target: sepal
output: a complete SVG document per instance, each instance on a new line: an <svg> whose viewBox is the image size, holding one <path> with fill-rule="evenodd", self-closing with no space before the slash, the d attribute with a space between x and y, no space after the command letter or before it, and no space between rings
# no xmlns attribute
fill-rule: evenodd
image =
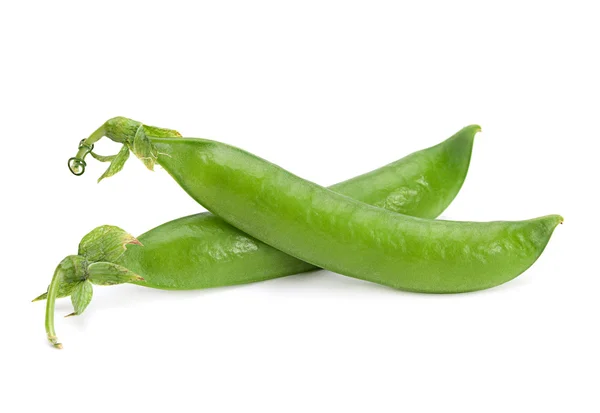
<svg viewBox="0 0 600 413"><path fill-rule="evenodd" d="M147 125L143 125L146 135L150 137L178 138L183 136L177 131L170 129L156 127Z"/></svg>
<svg viewBox="0 0 600 413"><path fill-rule="evenodd" d="M117 156L118 155L114 155L106 156L100 155L92 151L89 151L90 155L95 159L101 162L112 162Z"/></svg>
<svg viewBox="0 0 600 413"><path fill-rule="evenodd" d="M105 178L112 176L121 171L125 163L129 157L129 150L128 145L124 144L119 152L112 158L111 156L103 157L107 162L109 158L111 158L109 167L107 169L103 174L98 180L98 182L102 181Z"/></svg>
<svg viewBox="0 0 600 413"><path fill-rule="evenodd" d="M138 281L145 281L142 277L136 274L124 267L110 262L96 262L88 265L88 280L94 284L99 285L114 285Z"/></svg>
<svg viewBox="0 0 600 413"><path fill-rule="evenodd" d="M93 289L92 285L89 280L85 280L78 283L73 290L71 294L71 299L74 310L74 312L66 316L67 317L78 315L82 314L87 307L91 301L93 294Z"/></svg>
<svg viewBox="0 0 600 413"><path fill-rule="evenodd" d="M119 227L107 225L104 225L96 228L83 237L79 245L79 255L85 257L90 262L116 262L125 251L128 244L133 244L142 245L137 239Z"/></svg>
<svg viewBox="0 0 600 413"><path fill-rule="evenodd" d="M157 160L157 151L146 134L143 124L138 129L133 139L133 143L131 147L132 152L140 159L149 170L153 170L155 164Z"/></svg>

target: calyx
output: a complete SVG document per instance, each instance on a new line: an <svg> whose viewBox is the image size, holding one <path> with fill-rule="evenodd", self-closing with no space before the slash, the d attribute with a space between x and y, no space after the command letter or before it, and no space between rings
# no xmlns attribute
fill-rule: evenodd
<svg viewBox="0 0 600 413"><path fill-rule="evenodd" d="M130 244L142 245L134 236L115 226L104 225L96 228L83 237L79 245L78 255L70 255L61 261L55 274L61 274L52 280L57 283L56 294L55 298L61 298L70 296L75 311L67 316L80 315L90 303L93 292L92 284L99 285L113 285L134 282L145 281L142 277L134 273L128 269L116 263ZM48 292L36 297L33 301L48 299Z"/></svg>
<svg viewBox="0 0 600 413"><path fill-rule="evenodd" d="M151 141L152 137L163 138L178 138L182 135L174 130L145 125L140 122L123 117L116 117L108 120L90 136L80 142L77 155L69 159L69 167L72 173L79 175L83 174L86 166L85 157L89 154L99 162L110 162L109 166L102 176L98 179L98 183L105 178L112 176L121 171L131 152L143 162L149 170L153 170L158 158L159 153ZM116 155L104 156L94 152L94 143L105 136L123 146Z"/></svg>

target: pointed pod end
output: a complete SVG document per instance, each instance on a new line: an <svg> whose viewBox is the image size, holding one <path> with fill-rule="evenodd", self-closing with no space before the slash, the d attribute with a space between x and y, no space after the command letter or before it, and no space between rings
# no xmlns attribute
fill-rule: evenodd
<svg viewBox="0 0 600 413"><path fill-rule="evenodd" d="M78 315L76 312L73 312L64 316L66 318Z"/></svg>
<svg viewBox="0 0 600 413"><path fill-rule="evenodd" d="M63 345L60 343L55 343L54 345L53 343L53 347L57 349L63 349Z"/></svg>
<svg viewBox="0 0 600 413"><path fill-rule="evenodd" d="M557 226L563 224L564 220L564 219L561 215L555 214L553 215L548 215L544 217L541 218L545 224L546 228L551 232L553 232Z"/></svg>
<svg viewBox="0 0 600 413"><path fill-rule="evenodd" d="M476 124L471 124L462 128L459 132L469 131L474 133L481 132L482 129L480 125Z"/></svg>
<svg viewBox="0 0 600 413"><path fill-rule="evenodd" d="M473 135L474 135L482 131L482 129L480 125L476 124L473 124L463 128L466 129L473 133Z"/></svg>
<svg viewBox="0 0 600 413"><path fill-rule="evenodd" d="M482 128L476 124L472 124L464 127L449 138L447 141L452 141L456 140L460 141L464 140L468 142L473 142L474 138L477 133L481 132Z"/></svg>

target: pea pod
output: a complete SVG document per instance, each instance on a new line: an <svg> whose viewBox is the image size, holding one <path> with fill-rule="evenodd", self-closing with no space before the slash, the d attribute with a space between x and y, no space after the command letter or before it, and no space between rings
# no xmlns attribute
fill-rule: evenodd
<svg viewBox="0 0 600 413"><path fill-rule="evenodd" d="M47 304L46 324L49 339L55 346L60 347L54 331L54 299L71 295L77 283L87 282L79 287L91 289L91 283L103 285L113 283L128 282L155 288L185 290L249 283L313 270L317 268L271 247L246 234L210 213L202 213L170 221L149 231L136 239L117 227L107 226L98 227L83 238L80 244L79 255L67 257L59 266L49 289L51 298ZM451 203L463 184L469 164L476 129L464 129L440 144L414 153L381 168L332 186L333 191L397 212L424 217L436 217ZM82 142L80 148L100 161L113 162L103 178L122 167L116 156L105 157L92 152L93 143ZM115 265L115 270L103 279L98 279L98 269L112 269ZM86 168L83 159L69 161L70 166ZM119 154L130 153L125 144ZM46 299L48 294L44 293L33 301ZM176 132L166 130L165 134L177 136ZM76 272L69 264L77 261ZM75 315L82 313L76 309Z"/></svg>
<svg viewBox="0 0 600 413"><path fill-rule="evenodd" d="M553 215L522 221L468 222L436 221L400 214L355 200L303 179L265 160L233 146L207 139L162 137L149 135L141 123L123 118L115 118L107 122L87 143L104 135L127 146L150 168L158 162L192 198L233 226L271 246L308 263L345 275L409 291L435 293L454 293L472 291L493 287L513 279L534 263L541 254L557 224L563 221L561 216ZM473 124L462 131L478 131L479 127ZM144 148L135 142L144 142L151 148ZM85 149L80 149L78 160L85 154Z"/></svg>

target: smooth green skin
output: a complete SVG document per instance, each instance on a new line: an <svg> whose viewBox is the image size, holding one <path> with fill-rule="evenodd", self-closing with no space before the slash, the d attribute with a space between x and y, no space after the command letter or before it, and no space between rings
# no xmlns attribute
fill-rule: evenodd
<svg viewBox="0 0 600 413"><path fill-rule="evenodd" d="M524 221L504 222L467 222L437 221L407 216L363 203L303 179L267 161L240 149L219 142L203 139L151 138L158 152L158 161L190 196L210 211L240 230L296 258L337 273L409 291L432 293L458 293L490 288L513 279L533 264L543 251L556 225L562 221L562 217L554 215ZM479 131L479 126L466 127Z"/></svg>
<svg viewBox="0 0 600 413"><path fill-rule="evenodd" d="M211 213L202 213L171 221L149 231L137 238L144 246L130 245L117 263L144 277L144 281L136 284L155 288L185 290L234 285L271 279L313 270L319 268L282 252L246 234ZM376 170L332 186L331 190L372 205L376 205L398 213L427 218L435 218L450 204L460 190L468 170L476 128L466 128L438 145L411 154L397 161Z"/></svg>

